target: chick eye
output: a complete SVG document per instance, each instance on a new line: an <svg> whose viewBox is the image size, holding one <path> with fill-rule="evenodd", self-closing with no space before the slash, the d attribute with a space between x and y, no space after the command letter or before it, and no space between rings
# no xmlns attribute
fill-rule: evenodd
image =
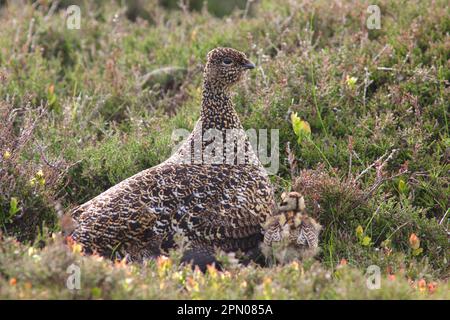
<svg viewBox="0 0 450 320"><path fill-rule="evenodd" d="M229 65L233 62L232 61L231 59L226 57L225 59L224 57L223 64L228 65Z"/></svg>

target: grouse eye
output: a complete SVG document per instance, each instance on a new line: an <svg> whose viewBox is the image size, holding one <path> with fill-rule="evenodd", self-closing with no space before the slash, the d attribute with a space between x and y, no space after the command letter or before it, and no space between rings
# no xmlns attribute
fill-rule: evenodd
<svg viewBox="0 0 450 320"><path fill-rule="evenodd" d="M233 62L232 61L230 58L226 57L227 58L224 58L223 62L225 65L229 65Z"/></svg>

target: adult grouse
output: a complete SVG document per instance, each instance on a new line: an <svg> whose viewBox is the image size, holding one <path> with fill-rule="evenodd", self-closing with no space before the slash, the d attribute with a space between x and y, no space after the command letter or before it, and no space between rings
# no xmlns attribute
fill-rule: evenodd
<svg viewBox="0 0 450 320"><path fill-rule="evenodd" d="M249 61L243 53L230 48L216 48L209 52L203 74L203 88L201 116L189 137L171 157L161 164L141 172L121 182L89 201L73 210L71 214L76 226L71 235L73 240L81 244L85 253L94 253L113 258L118 256L137 261L158 255L177 245L177 238L183 239L187 249L212 252L216 249L227 251L247 251L256 248L261 238L263 224L272 213L274 204L272 188L265 170L256 155L243 129L230 97L230 88L241 80L246 70L254 68L254 64Z"/></svg>

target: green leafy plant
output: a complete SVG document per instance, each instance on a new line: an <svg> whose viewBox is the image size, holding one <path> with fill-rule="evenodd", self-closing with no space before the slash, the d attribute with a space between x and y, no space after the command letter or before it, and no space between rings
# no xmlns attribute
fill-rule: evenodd
<svg viewBox="0 0 450 320"><path fill-rule="evenodd" d="M371 245L372 243L372 238L364 234L364 230L362 226L360 224L356 229L356 235L361 245L366 247Z"/></svg>
<svg viewBox="0 0 450 320"><path fill-rule="evenodd" d="M20 211L18 199L15 197L11 197L10 200L9 204L9 208L7 212L1 215L0 216L0 223L4 226L6 225L4 224L10 223L12 222L14 218Z"/></svg>

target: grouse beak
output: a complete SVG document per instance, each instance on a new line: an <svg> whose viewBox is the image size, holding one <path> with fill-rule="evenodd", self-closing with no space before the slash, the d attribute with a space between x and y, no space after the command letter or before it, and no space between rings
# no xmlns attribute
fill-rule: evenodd
<svg viewBox="0 0 450 320"><path fill-rule="evenodd" d="M255 67L255 66L251 61L247 61L247 62L243 64L244 69L254 69Z"/></svg>

